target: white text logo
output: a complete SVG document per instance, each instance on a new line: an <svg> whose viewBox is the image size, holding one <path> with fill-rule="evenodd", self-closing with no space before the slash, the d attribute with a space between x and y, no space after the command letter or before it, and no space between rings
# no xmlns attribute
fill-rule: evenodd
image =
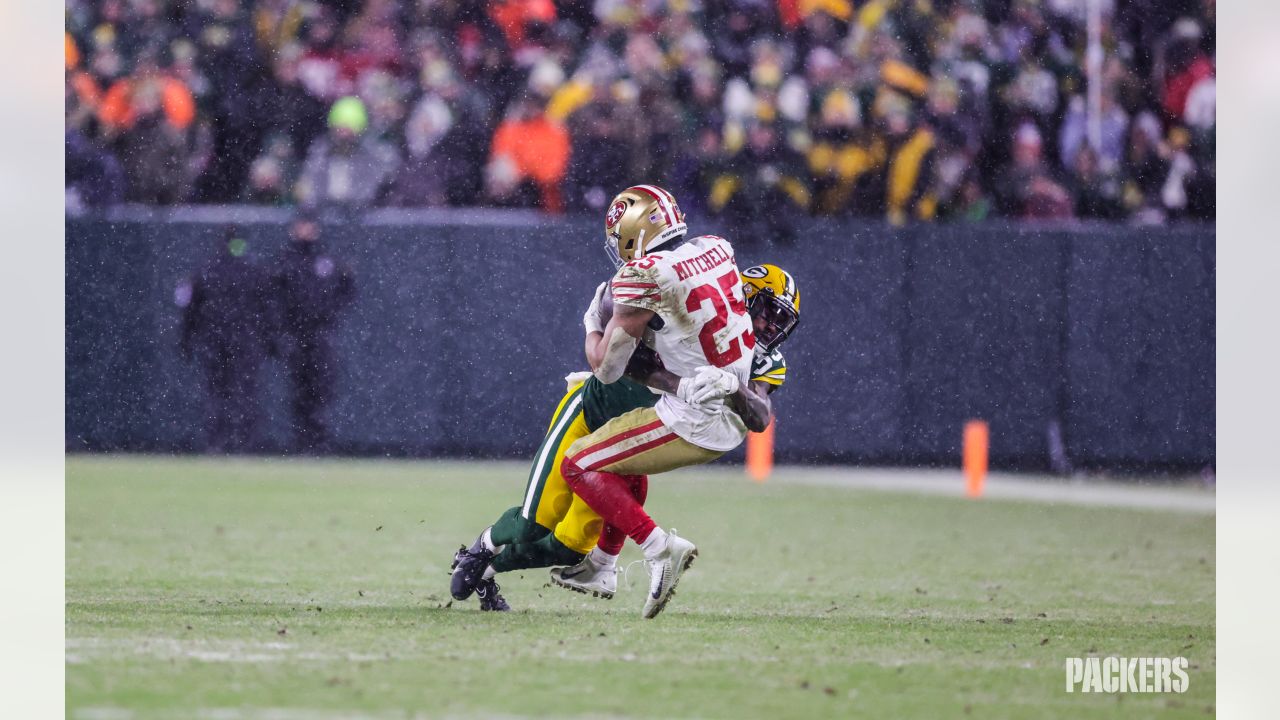
<svg viewBox="0 0 1280 720"><path fill-rule="evenodd" d="M1065 662L1066 692L1102 693L1149 692L1186 692L1189 682L1187 673L1188 661L1183 657L1157 657L1127 658L1110 656L1106 657L1067 658Z"/></svg>

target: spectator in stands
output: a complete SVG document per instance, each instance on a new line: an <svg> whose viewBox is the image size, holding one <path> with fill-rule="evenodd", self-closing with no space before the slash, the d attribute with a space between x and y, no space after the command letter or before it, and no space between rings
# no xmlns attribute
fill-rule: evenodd
<svg viewBox="0 0 1280 720"><path fill-rule="evenodd" d="M285 44L279 51L271 65L274 90L267 97L263 114L259 121L266 129L268 137L283 134L289 139L291 155L302 158L315 139L325 132L325 114L329 105L317 97L304 85L300 72L303 48L296 44Z"/></svg>
<svg viewBox="0 0 1280 720"><path fill-rule="evenodd" d="M709 207L730 221L732 237L746 245L773 242L784 244L795 243L797 218L808 209L811 199L804 159L782 142L778 123L767 116L750 121L747 127L745 143L739 151L725 160L723 172L713 184Z"/></svg>
<svg viewBox="0 0 1280 720"><path fill-rule="evenodd" d="M206 451L217 453L254 451L257 447L257 430L260 414L258 378L260 368L267 355L275 352L274 340L278 318L269 275L252 264L247 257L247 241L232 227L218 243L215 257L208 265L178 289L177 296L183 311L180 335L180 349L186 359L197 364L204 376L208 398Z"/></svg>
<svg viewBox="0 0 1280 720"><path fill-rule="evenodd" d="M901 225L909 221L932 220L936 217L937 199L931 188L937 138L905 96L892 92L882 92L876 108L886 145L886 163L876 176L871 199L890 224Z"/></svg>
<svg viewBox="0 0 1280 720"><path fill-rule="evenodd" d="M294 201L292 190L297 173L297 160L292 144L287 136L282 134L274 134L265 141L264 152L254 160L250 167L249 176L242 200L249 203L264 205L289 205Z"/></svg>
<svg viewBox="0 0 1280 720"><path fill-rule="evenodd" d="M402 206L445 206L455 199L459 185L469 184L469 167L476 167L482 162L472 145L482 146L475 127L463 127L466 120L455 117L454 106L446 100L446 96L433 92L422 97L415 106L405 127L407 157L397 174L388 200L390 204ZM448 92L456 92L456 86L450 84Z"/></svg>
<svg viewBox="0 0 1280 720"><path fill-rule="evenodd" d="M561 185L565 177L571 150L569 134L564 125L545 116L538 98L526 93L515 100L493 136L491 154L486 171L486 187L488 198L496 204L507 206L536 206L555 214L564 210Z"/></svg>
<svg viewBox="0 0 1280 720"><path fill-rule="evenodd" d="M358 97L348 96L335 101L328 115L328 133L314 141L308 153L295 189L297 200L307 207L334 205L349 208L367 207L381 198L394 175L400 161L394 147L365 133L370 122L364 104Z"/></svg>
<svg viewBox="0 0 1280 720"><path fill-rule="evenodd" d="M185 85L159 66L157 49L143 51L133 74L116 82L103 98L98 114L108 136L115 139L128 181L127 200L152 204L174 204L190 199L200 167L193 161L199 158L198 145L202 137L196 132L194 99Z"/></svg>
<svg viewBox="0 0 1280 720"><path fill-rule="evenodd" d="M1040 132L1033 123L1027 122L1018 127L1013 139L1012 161L1002 172L997 182L997 203L1002 214L1011 217L1031 219L1058 219L1071 217L1073 212L1073 201L1068 192L1056 178L1052 170L1045 160Z"/></svg>
<svg viewBox="0 0 1280 720"><path fill-rule="evenodd" d="M207 3L196 3L183 15L188 35L195 43L195 51L211 86L203 109L211 121L213 132L213 147L209 165L199 182L197 196L203 202L232 202L241 194L250 165L270 129L263 120L271 110L269 100L274 90L267 81L266 65L257 51L250 16L237 0L213 0Z"/></svg>
<svg viewBox="0 0 1280 720"><path fill-rule="evenodd" d="M1166 211L1160 194L1170 171L1169 152L1163 141L1159 121L1152 112L1144 112L1134 119L1130 130L1128 147L1122 167L1123 179L1123 202L1130 215L1140 222L1149 223L1162 223L1166 218Z"/></svg>
<svg viewBox="0 0 1280 720"><path fill-rule="evenodd" d="M571 160L566 183L567 204L574 209L600 211L613 195L614 177L639 177L636 171L640 141L637 130L640 123L631 110L614 101L612 94L600 93L573 114L570 122L571 144Z"/></svg>
<svg viewBox="0 0 1280 720"><path fill-rule="evenodd" d="M133 73L114 82L104 96L98 109L98 118L109 135L118 136L134 128L143 115L157 111L165 123L176 130L184 130L190 127L195 118L196 110L194 99L188 87L160 67L159 48L151 47L138 56L136 69Z"/></svg>
<svg viewBox="0 0 1280 720"><path fill-rule="evenodd" d="M949 219L970 222L981 222L991 217L994 213L993 202L984 191L977 172L971 170L963 178L955 196L948 204L941 207L942 216Z"/></svg>
<svg viewBox="0 0 1280 720"><path fill-rule="evenodd" d="M865 187L870 179L885 163L885 145L882 138L873 134L863 125L861 109L854 95L842 89L832 89L826 93L821 103L817 125L807 157L809 172L813 180L814 212L824 214L850 213L854 208L855 191L861 186Z"/></svg>
<svg viewBox="0 0 1280 720"><path fill-rule="evenodd" d="M1175 23L1170 32L1171 36L1164 49L1161 65L1157 67L1158 79L1161 84L1161 104L1168 118L1182 120L1188 97L1192 88L1201 81L1214 75L1214 65L1202 48L1202 30L1198 23L1190 19L1182 19Z"/></svg>
<svg viewBox="0 0 1280 720"><path fill-rule="evenodd" d="M1067 184L1074 198L1074 213L1077 218L1115 220L1123 217L1123 209L1120 196L1121 189L1117 164L1107 168L1099 160L1099 154L1086 144L1077 146L1071 167Z"/></svg>
<svg viewBox="0 0 1280 720"><path fill-rule="evenodd" d="M97 107L100 97L94 80L80 66L79 50L68 34L67 39L67 74L64 87L65 93L66 118L64 139L66 204L68 212L78 212L87 208L109 206L124 200L126 182L123 168L119 161L102 140L98 130Z"/></svg>
<svg viewBox="0 0 1280 720"><path fill-rule="evenodd" d="M1127 114L1116 103L1110 90L1106 89L1101 94L1098 147L1094 149L1091 161L1110 173L1119 167L1123 157L1129 122ZM1088 140L1088 114L1084 97L1077 95L1071 99L1067 113L1061 126L1059 148L1061 166L1067 168L1074 168L1081 149Z"/></svg>
<svg viewBox="0 0 1280 720"><path fill-rule="evenodd" d="M337 380L338 360L333 350L332 337L341 314L349 307L355 296L354 275L348 267L325 249L320 237L321 227L317 216L304 211L295 217L290 228L291 241L277 262L273 276L275 297L281 309L281 340L291 386L291 409L295 451L306 453L326 452L331 446L331 437L325 413L332 401Z"/></svg>

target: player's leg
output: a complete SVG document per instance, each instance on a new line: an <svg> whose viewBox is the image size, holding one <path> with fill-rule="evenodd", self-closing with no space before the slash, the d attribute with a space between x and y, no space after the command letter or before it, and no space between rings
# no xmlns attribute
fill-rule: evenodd
<svg viewBox="0 0 1280 720"><path fill-rule="evenodd" d="M528 533L519 541L498 548L485 574L488 578L495 574L514 570L578 562L583 552L566 546L547 529L562 526L569 515L575 499L560 471L560 465L567 450L576 440L590 433L580 408L561 432L550 432L531 473L537 476L531 479L521 517L527 522L532 517L537 534ZM490 536L500 542L504 537L503 533L495 532ZM587 551L595 543L593 538L591 544L586 546ZM578 540L573 545L582 545Z"/></svg>
<svg viewBox="0 0 1280 720"><path fill-rule="evenodd" d="M724 454L693 445L677 435L660 420L653 408L642 408L617 417L571 446L562 465L562 472L571 489L611 524L639 543L649 565L651 585L644 612L646 618L655 617L667 603L681 575L697 555L697 549L692 543L658 527L633 496L626 476L658 473L711 461Z"/></svg>
<svg viewBox="0 0 1280 720"><path fill-rule="evenodd" d="M724 453L693 446L664 425L652 408L640 408L614 418L589 435L580 439L570 447L561 468L563 476L574 493L601 515L605 522L621 530L642 546L655 530L656 525L633 495L627 476L648 475L712 461Z"/></svg>
<svg viewBox="0 0 1280 720"><path fill-rule="evenodd" d="M553 584L572 590L607 599L612 598L616 591L617 559L625 543L627 535L612 525L604 524L601 518L580 498L576 497L569 513L554 532L554 538L578 549L585 549L590 537L598 537L598 542L588 550L579 562L568 567L552 569L550 576ZM633 496L642 506L647 498L648 477L641 475L627 478Z"/></svg>
<svg viewBox="0 0 1280 720"><path fill-rule="evenodd" d="M562 513L552 532L546 533L534 541L509 545L493 558L490 566L499 573L520 569L577 564L596 544L603 522L599 515L583 502L571 494L557 464L554 470L556 483L563 487L568 501L568 509ZM584 424L582 430L576 437L566 437L557 456L562 461L564 452L579 437L589 434Z"/></svg>
<svg viewBox="0 0 1280 720"><path fill-rule="evenodd" d="M485 529L470 547L463 547L455 555L452 568L451 593L455 599L464 600L474 592L481 583L491 583L496 571L490 563L510 549L516 550L508 559L512 561L511 570L520 562L521 549L548 535L567 511L572 499L572 494L560 472L560 460L574 440L589 433L582 416L581 401L582 388L580 384L571 388L558 405L545 436L534 457L521 506L510 508L491 526Z"/></svg>

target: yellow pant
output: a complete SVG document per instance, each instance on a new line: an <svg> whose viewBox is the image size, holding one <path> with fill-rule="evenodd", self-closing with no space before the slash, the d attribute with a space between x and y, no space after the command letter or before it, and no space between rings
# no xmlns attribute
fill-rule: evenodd
<svg viewBox="0 0 1280 720"><path fill-rule="evenodd" d="M557 539L568 548L584 554L590 552L597 543L604 523L598 515L569 489L561 473L560 466L568 448L579 439L591 434L585 422L581 406L582 384L570 389L558 406L543 442L536 454L522 511L523 516L552 531Z"/></svg>

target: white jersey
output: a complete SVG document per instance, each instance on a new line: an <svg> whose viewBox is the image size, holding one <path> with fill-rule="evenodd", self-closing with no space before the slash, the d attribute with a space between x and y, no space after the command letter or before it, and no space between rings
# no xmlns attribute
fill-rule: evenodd
<svg viewBox="0 0 1280 720"><path fill-rule="evenodd" d="M682 377L693 377L698 367L712 365L736 374L744 386L748 383L754 356L753 326L746 305L732 247L727 240L714 236L701 236L689 240L672 250L659 250L622 266L611 283L614 302L656 312L665 325L654 336L654 347L668 370ZM660 419L675 433L692 444L714 451L728 451L740 444L748 431L739 416L723 403L693 405L665 392L654 407Z"/></svg>

